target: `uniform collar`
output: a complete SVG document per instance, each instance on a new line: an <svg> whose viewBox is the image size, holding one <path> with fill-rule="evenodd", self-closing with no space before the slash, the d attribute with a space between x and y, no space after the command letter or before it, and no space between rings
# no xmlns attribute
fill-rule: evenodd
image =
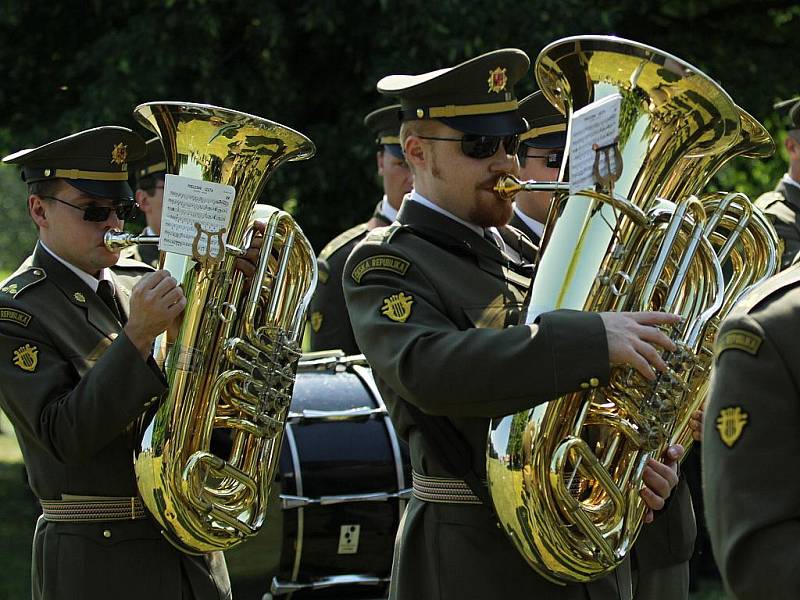
<svg viewBox="0 0 800 600"><path fill-rule="evenodd" d="M100 280L107 280L114 284L109 267L101 270L97 278L89 274L72 264L66 261L51 250L46 245L43 241L39 240L40 246L53 258L67 268L83 281L93 292L97 291Z"/></svg>
<svg viewBox="0 0 800 600"><path fill-rule="evenodd" d="M800 190L800 182L797 181L792 178L788 172L782 177L781 182L785 184L793 186L799 190Z"/></svg>
<svg viewBox="0 0 800 600"><path fill-rule="evenodd" d="M384 194L381 202L379 211L381 215L391 223L397 219L398 211L392 207L388 200L388 197Z"/></svg>
<svg viewBox="0 0 800 600"><path fill-rule="evenodd" d="M514 212L517 216L537 237L541 239L544 229L544 224L535 219L532 218L526 214L514 203L513 208Z"/></svg>

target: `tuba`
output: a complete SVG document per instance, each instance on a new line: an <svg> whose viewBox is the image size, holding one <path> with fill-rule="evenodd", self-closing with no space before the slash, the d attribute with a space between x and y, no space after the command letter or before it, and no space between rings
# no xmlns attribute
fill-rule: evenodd
<svg viewBox="0 0 800 600"><path fill-rule="evenodd" d="M669 368L651 383L628 366L613 367L608 387L598 387L596 378L582 385L583 390L494 421L488 436L487 467L490 494L502 528L528 563L546 578L557 583L588 582L614 570L628 554L644 521L646 507L639 495L645 464L650 457L659 459L670 443L690 444L688 419L705 399L713 356L712 345L720 322L744 293L777 271L781 249L776 233L764 216L742 193L697 196L716 170L734 156L768 157L774 146L765 129L736 105L720 86L688 63L647 45L607 36L581 36L555 41L541 52L535 64L535 77L548 100L567 115L612 93L621 95L619 131L607 169L593 189L557 194L544 234L543 250L531 292L526 322L530 323L542 312L559 309L594 311L665 311L682 315L682 323L664 329L679 349L661 353ZM497 194L509 196L521 189L547 189L543 182L519 182L508 176L498 181ZM551 190L567 187L564 168Z"/></svg>
<svg viewBox="0 0 800 600"><path fill-rule="evenodd" d="M201 231L198 223L191 256L162 251L159 264L180 282L187 300L183 321L175 340L168 340L166 332L156 339L154 354L163 361L169 391L148 423L135 460L136 481L145 506L162 528L167 539L183 551L195 554L230 548L258 532L264 520L271 481L277 464L300 352L299 345L306 311L317 280L315 255L306 237L288 213L273 207L261 208L265 231L255 275L249 282L234 267L235 259L244 253L254 233L253 210L269 176L281 163L309 158L316 149L306 136L272 121L215 106L175 102L141 104L135 110L136 118L160 137L166 156L168 172L203 181L229 185L236 189L224 244L220 232ZM159 240L110 231L105 242L110 249ZM214 448L211 434L220 429L231 448Z"/></svg>

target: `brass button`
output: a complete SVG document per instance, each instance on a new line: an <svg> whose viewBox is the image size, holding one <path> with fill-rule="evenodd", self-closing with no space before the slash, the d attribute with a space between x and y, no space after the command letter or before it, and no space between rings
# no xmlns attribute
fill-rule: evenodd
<svg viewBox="0 0 800 600"><path fill-rule="evenodd" d="M107 529L106 528L103 532L103 537L108 539L112 537L112 533L111 530Z"/></svg>
<svg viewBox="0 0 800 600"><path fill-rule="evenodd" d="M589 383L585 382L583 382L580 384L582 389L587 389L590 387Z"/></svg>
<svg viewBox="0 0 800 600"><path fill-rule="evenodd" d="M422 119L424 116L424 110L420 108L421 109L417 109L416 114L418 118Z"/></svg>
<svg viewBox="0 0 800 600"><path fill-rule="evenodd" d="M599 379L595 377L592 377L589 382L592 387L597 387L599 384Z"/></svg>
<svg viewBox="0 0 800 600"><path fill-rule="evenodd" d="M38 269L34 269L32 273L37 276L41 275L41 271Z"/></svg>

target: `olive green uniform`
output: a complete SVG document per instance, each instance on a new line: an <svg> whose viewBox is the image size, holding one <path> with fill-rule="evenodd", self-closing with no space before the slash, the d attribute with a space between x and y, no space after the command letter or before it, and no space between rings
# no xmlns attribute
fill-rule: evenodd
<svg viewBox="0 0 800 600"><path fill-rule="evenodd" d="M120 253L120 257L133 260L147 264L157 269L160 255L157 244L142 244L140 245L136 245L123 249Z"/></svg>
<svg viewBox="0 0 800 600"><path fill-rule="evenodd" d="M577 389L594 377L606 383L609 373L607 341L601 318L597 314L563 311L543 314L533 326L517 326L531 273L471 229L408 198L398 214L398 224L372 231L353 251L345 267L344 290L357 342L367 357L397 430L409 442L414 472L427 476L451 478L441 459L427 444L406 407L409 402L425 413L448 417L469 447L472 463L479 477L485 479L485 448L491 419L513 413ZM498 526L493 513L487 506L423 502L415 497L411 499L399 529L389 597L400 600L437 600L476 598L576 598L628 598L630 588L628 562L610 576L588 585L555 586L531 570ZM526 254L524 237L510 228L502 228L503 239L518 239L517 253Z"/></svg>
<svg viewBox="0 0 800 600"><path fill-rule="evenodd" d="M798 343L800 336L800 267L793 266L752 291L722 325L715 347L716 362L705 420L702 450L706 515L715 556L728 591L737 599L795 598L800 590L800 483L793 461L800 455L800 409Z"/></svg>
<svg viewBox="0 0 800 600"><path fill-rule="evenodd" d="M538 234L532 230L524 220L520 218L516 211L512 211L512 216L508 224L517 229L527 236L532 242L537 248L540 244L541 240Z"/></svg>
<svg viewBox="0 0 800 600"><path fill-rule="evenodd" d="M311 351L342 349L346 355L360 354L360 351L354 337L350 320L347 310L342 285L342 276L346 260L353 248L365 237L369 230L369 224L365 222L350 228L332 240L324 247L317 260L319 278L309 311ZM384 225L390 225L389 220L380 213L380 202L371 221Z"/></svg>
<svg viewBox="0 0 800 600"><path fill-rule="evenodd" d="M122 331L120 323L102 300L82 280L40 246L12 277L2 284L0 295L0 386L0 404L14 425L34 493L43 500L62 500L77 497L135 497L137 490L132 459L137 440L139 418L166 392L165 379L151 358L147 363ZM109 598L163 600L229 598L230 588L221 552L200 557L181 554L162 536L156 523L150 519L84 523L38 520L34 539L32 575L33 599L97 600ZM123 260L111 270L122 314L127 317L130 291L137 280L151 268L143 264Z"/></svg>
<svg viewBox="0 0 800 600"><path fill-rule="evenodd" d="M781 263L781 270L792 264L800 252L800 188L784 181L780 181L774 191L763 194L756 200L756 205L764 211L774 226L780 238L784 240L785 245Z"/></svg>

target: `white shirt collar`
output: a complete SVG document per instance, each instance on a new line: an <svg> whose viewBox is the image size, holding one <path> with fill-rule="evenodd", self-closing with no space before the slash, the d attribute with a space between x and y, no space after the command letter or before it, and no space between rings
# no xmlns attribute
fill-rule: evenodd
<svg viewBox="0 0 800 600"><path fill-rule="evenodd" d="M528 227L528 228L540 238L542 237L544 230L544 224L532 218L526 214L514 203L513 205L513 209L516 214Z"/></svg>
<svg viewBox="0 0 800 600"><path fill-rule="evenodd" d="M395 221L397 217L398 211L392 207L388 200L388 197L384 194L381 204L380 212L388 221L393 222Z"/></svg>
<svg viewBox="0 0 800 600"><path fill-rule="evenodd" d="M788 172L783 176L782 181L783 183L795 186L795 187L800 188L800 182L797 181L792 178Z"/></svg>
<svg viewBox="0 0 800 600"><path fill-rule="evenodd" d="M105 268L100 271L98 279L61 258L51 250L40 240L39 241L40 246L54 258L70 270L89 286L96 294L100 279L101 280L108 280L113 284L113 280L111 276L111 271L109 268Z"/></svg>
<svg viewBox="0 0 800 600"><path fill-rule="evenodd" d="M142 232L142 235L153 236L157 235L153 229L148 225L149 226L146 226Z"/></svg>

